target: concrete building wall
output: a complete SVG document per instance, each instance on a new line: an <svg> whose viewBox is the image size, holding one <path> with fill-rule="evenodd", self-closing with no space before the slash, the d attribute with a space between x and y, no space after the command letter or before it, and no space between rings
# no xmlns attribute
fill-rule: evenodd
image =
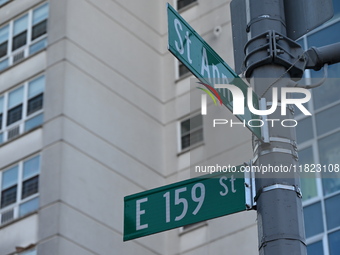
<svg viewBox="0 0 340 255"><path fill-rule="evenodd" d="M139 29L140 35L128 30L138 30L131 26L136 26L138 17L134 17L127 8L118 3L110 1L51 1L49 40L48 57L46 101L52 103L45 106L45 127L44 160L46 168L51 161L59 163L50 170L42 173L42 183L49 183L53 178L56 182L55 187L56 195L50 192L51 186L41 186L41 215L39 223L41 244L38 249L38 253L44 254L46 250L57 250L59 254L69 254L77 246L92 254L109 254L115 251L125 254L164 254L164 238L155 236L152 242L122 244L123 214L123 196L164 184L164 164L162 143L164 135L162 122L161 81L161 59L157 51L160 39L146 23ZM57 222L54 228L46 232L44 227L50 220L50 216ZM126 22L134 19L136 24ZM157 40L147 41L152 36ZM52 210L57 212L52 215L48 214ZM68 241L74 245L64 245Z"/></svg>

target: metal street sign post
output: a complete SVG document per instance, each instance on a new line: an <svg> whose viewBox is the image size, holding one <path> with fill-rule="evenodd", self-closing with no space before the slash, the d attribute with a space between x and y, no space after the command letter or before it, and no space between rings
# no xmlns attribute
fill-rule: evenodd
<svg viewBox="0 0 340 255"><path fill-rule="evenodd" d="M234 169L236 173L224 173L212 174L179 182L143 192L128 196L124 198L124 241L130 240L186 225L230 214L246 210L245 186L243 173L240 173L240 165Z"/></svg>
<svg viewBox="0 0 340 255"><path fill-rule="evenodd" d="M247 106L247 92L248 86L223 60L203 39L169 4L167 4L168 22L168 50L191 71L201 82L214 87L214 84L233 84L243 91L244 99L244 106L245 108L244 115L235 115L239 120L244 121L247 127L260 139L262 139L260 126L254 125L250 126L248 123L249 120L259 120L260 117L250 112L249 108ZM233 99L231 93L225 89L219 91L223 103L229 110L233 111ZM258 97L253 91L252 97L253 104L255 109L259 109L258 101Z"/></svg>

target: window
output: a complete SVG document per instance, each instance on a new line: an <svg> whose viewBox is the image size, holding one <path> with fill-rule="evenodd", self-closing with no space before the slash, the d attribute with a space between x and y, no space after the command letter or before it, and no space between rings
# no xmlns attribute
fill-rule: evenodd
<svg viewBox="0 0 340 255"><path fill-rule="evenodd" d="M13 30L12 50L13 51L25 45L27 40L27 36L28 20L28 13L20 18L14 21Z"/></svg>
<svg viewBox="0 0 340 255"><path fill-rule="evenodd" d="M22 118L23 95L23 91L24 87L22 86L9 93L8 99L8 103L7 122L7 126L12 125L10 124L14 123Z"/></svg>
<svg viewBox="0 0 340 255"><path fill-rule="evenodd" d="M198 1L196 0L177 0L177 9L180 10L187 6L188 6L193 3Z"/></svg>
<svg viewBox="0 0 340 255"><path fill-rule="evenodd" d="M32 41L47 33L47 24L48 12L48 8L47 4L44 5L38 8L33 11L32 31L32 37L31 39Z"/></svg>
<svg viewBox="0 0 340 255"><path fill-rule="evenodd" d="M3 121L3 117L4 105L4 96L0 96L0 145L2 141L2 134L1 132L3 124L2 125Z"/></svg>
<svg viewBox="0 0 340 255"><path fill-rule="evenodd" d="M339 156L340 154L340 132L338 132L318 140L319 150L320 164L325 165L331 165L340 164ZM322 173L323 180L322 178L323 184L323 191L324 195L331 194L335 192L340 191L340 177L339 179L340 172L332 172ZM340 203L340 198L339 201Z"/></svg>
<svg viewBox="0 0 340 255"><path fill-rule="evenodd" d="M323 246L321 241L314 243L307 246L307 254L310 255L321 255L325 254L323 252Z"/></svg>
<svg viewBox="0 0 340 255"><path fill-rule="evenodd" d="M12 0L0 0L0 6L1 6L10 1Z"/></svg>
<svg viewBox="0 0 340 255"><path fill-rule="evenodd" d="M26 132L42 124L43 122L43 101L45 82L45 76L42 75L31 80L0 96L0 144L14 138L24 132Z"/></svg>
<svg viewBox="0 0 340 255"><path fill-rule="evenodd" d="M319 234L324 231L323 224L321 220L320 219L322 218L322 214L321 203L319 202L320 203L316 203L309 206L304 207L304 214L305 228L306 238Z"/></svg>
<svg viewBox="0 0 340 255"><path fill-rule="evenodd" d="M178 63L178 72L179 78L186 76L188 74L192 75L191 74L191 73L189 69L182 63L179 60Z"/></svg>
<svg viewBox="0 0 340 255"><path fill-rule="evenodd" d="M37 253L36 249L32 249L34 250L30 249L32 250L22 252L17 255L36 255Z"/></svg>
<svg viewBox="0 0 340 255"><path fill-rule="evenodd" d="M321 86L311 90L312 98L308 107L313 116L304 116L298 113L296 117L298 121L297 132L297 138L299 145L299 160L301 165L308 164L319 164L322 166L333 166L333 171L326 173L315 172L308 174L304 173L301 177L301 184L303 199L306 239L308 254L329 255L334 255L339 253L340 245L340 219L338 215L340 208L340 172L334 169L335 165L340 163L340 121L337 117L340 109L340 100L338 96L339 90L339 78L340 64L335 64L328 67L328 78L325 83ZM314 46L318 47L333 43L340 41L340 36L338 32L340 28L339 4L337 0L334 1L335 15L331 21L325 24L323 29L310 33L302 38L301 45L305 45L308 48ZM320 79L324 75L322 71L318 72L311 70L306 70L305 74L308 77Z"/></svg>
<svg viewBox="0 0 340 255"><path fill-rule="evenodd" d="M30 250L19 253L18 255L36 255L37 253L36 249L30 249Z"/></svg>
<svg viewBox="0 0 340 255"><path fill-rule="evenodd" d="M28 56L37 52L47 46L47 32L48 10L48 3L46 3L28 12L5 25L0 28L0 71L21 60ZM1 0L0 1L1 6Z"/></svg>
<svg viewBox="0 0 340 255"><path fill-rule="evenodd" d="M0 172L0 177L1 181L0 186L1 190L0 205L0 223L2 224L10 221L18 217L21 217L36 210L39 205L39 199L38 195L39 187L40 161L40 156L36 155L11 167Z"/></svg>
<svg viewBox="0 0 340 255"><path fill-rule="evenodd" d="M338 231L331 233L328 237L328 238L330 250L330 255L337 255L339 253L340 245L340 231Z"/></svg>
<svg viewBox="0 0 340 255"><path fill-rule="evenodd" d="M182 151L189 148L194 145L199 143L203 141L203 124L202 117L201 115L197 115L193 117L180 122L180 136L181 134L180 141L181 147L180 147Z"/></svg>
<svg viewBox="0 0 340 255"><path fill-rule="evenodd" d="M9 25L6 25L0 29L0 58L1 58L7 55L8 42L9 32Z"/></svg>
<svg viewBox="0 0 340 255"><path fill-rule="evenodd" d="M340 13L340 2L337 0L333 0L334 18L333 16L333 20L334 19L338 17Z"/></svg>

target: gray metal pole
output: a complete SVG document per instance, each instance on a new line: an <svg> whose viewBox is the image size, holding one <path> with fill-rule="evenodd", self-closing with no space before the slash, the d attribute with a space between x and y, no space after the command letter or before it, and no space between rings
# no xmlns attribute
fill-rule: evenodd
<svg viewBox="0 0 340 255"><path fill-rule="evenodd" d="M267 118L271 119L278 119L273 127L269 124L269 133L270 143L264 143L257 141L257 146L255 153L259 156L255 164L270 167L275 167L285 166L291 168L291 173L277 174L268 173L266 174L256 173L256 179L259 250L259 255L305 255L306 251L302 205L301 196L299 196L299 177L293 170L297 164L295 128L282 126L280 122L285 119L293 119L293 114L289 109L286 116L281 116L279 104L277 110ZM248 25L252 39L268 31L274 31L286 36L284 9L284 0L249 0L250 19ZM290 77L287 66L285 67L279 64L266 63L263 60L262 64L255 64L250 77L250 82L256 93L265 98L269 109L272 101L272 87L282 88L288 86ZM268 52L264 51L258 51L247 60L249 64L253 64L268 57ZM261 48L261 46L268 42L268 36L261 37L248 46L248 52L254 50ZM289 43L286 43L286 47L290 47ZM283 78L278 80L279 76Z"/></svg>

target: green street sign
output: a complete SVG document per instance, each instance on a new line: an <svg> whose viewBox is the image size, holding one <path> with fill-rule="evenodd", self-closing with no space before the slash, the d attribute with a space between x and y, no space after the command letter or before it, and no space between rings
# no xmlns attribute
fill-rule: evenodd
<svg viewBox="0 0 340 255"><path fill-rule="evenodd" d="M214 84L229 84L234 85L240 89L244 96L244 115L235 115L239 120L244 121L246 126L261 140L261 128L253 123L249 125L248 121L260 120L260 117L250 112L250 111L247 105L247 94L248 86L223 60L203 39L169 4L167 4L168 22L168 50L191 71L201 82L210 86L214 87ZM220 95L223 103L229 110L233 111L233 97L229 90L225 89L217 89ZM252 99L254 108L259 110L259 100L257 95L252 91Z"/></svg>
<svg viewBox="0 0 340 255"><path fill-rule="evenodd" d="M222 173L207 175L197 178L190 179L161 187L124 197L124 241L130 240L186 225L230 214L246 210L245 187L243 173L239 173L240 165L235 173Z"/></svg>

